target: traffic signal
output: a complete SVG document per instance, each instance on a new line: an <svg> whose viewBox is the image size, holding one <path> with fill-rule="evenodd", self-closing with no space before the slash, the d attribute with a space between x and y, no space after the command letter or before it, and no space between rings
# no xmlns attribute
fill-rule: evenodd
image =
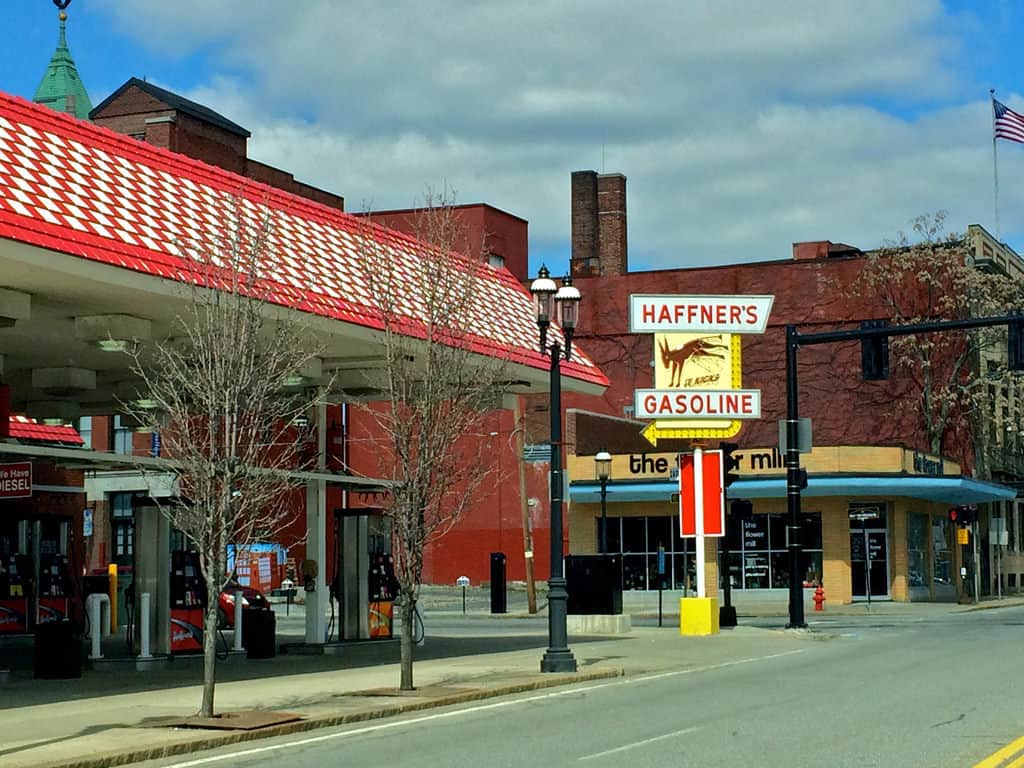
<svg viewBox="0 0 1024 768"><path fill-rule="evenodd" d="M862 350L862 376L865 381L888 379L889 374L889 353L888 336L874 336L861 338ZM883 319L879 320L863 320L860 325L863 330L887 327L889 321Z"/></svg>
<svg viewBox="0 0 1024 768"><path fill-rule="evenodd" d="M1019 372L1024 372L1024 315L1019 319L1012 320L1008 324L1007 351L1007 366L1010 371Z"/></svg>
<svg viewBox="0 0 1024 768"><path fill-rule="evenodd" d="M719 448L722 452L722 457L724 476L724 487L727 488L734 482L739 479L738 471L740 468L741 461L739 456L733 454L739 447L737 443L719 442Z"/></svg>
<svg viewBox="0 0 1024 768"><path fill-rule="evenodd" d="M958 525L962 527L968 527L977 521L977 513L976 506L972 505L961 505L949 509L948 514L950 522Z"/></svg>

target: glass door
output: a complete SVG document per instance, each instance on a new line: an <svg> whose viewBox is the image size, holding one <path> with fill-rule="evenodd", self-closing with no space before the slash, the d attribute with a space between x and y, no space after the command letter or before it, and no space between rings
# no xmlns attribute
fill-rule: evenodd
<svg viewBox="0 0 1024 768"><path fill-rule="evenodd" d="M850 530L852 591L853 597L871 599L888 597L889 578L887 537L885 529L874 529L865 528Z"/></svg>

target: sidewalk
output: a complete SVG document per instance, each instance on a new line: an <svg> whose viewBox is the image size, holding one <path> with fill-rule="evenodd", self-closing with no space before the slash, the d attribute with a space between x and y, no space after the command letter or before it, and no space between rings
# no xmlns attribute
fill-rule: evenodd
<svg viewBox="0 0 1024 768"><path fill-rule="evenodd" d="M338 656L284 656L258 661L236 656L219 666L215 709L220 713L258 710L294 713L301 720L251 731L217 731L168 727L166 720L194 715L201 699L201 661L175 661L171 669L144 673L84 671L80 680L34 680L23 674L0 689L0 764L7 768L71 766L93 768L197 751L235 742L261 738L575 682L734 662L798 649L821 638L821 633L779 631L742 625L712 637L680 637L677 621L666 621L665 628L637 627L624 636L570 637L570 646L579 666L576 674L541 674L538 668L547 642L544 617L529 616L516 598L509 601L510 616L492 616L467 594L467 619L490 619L453 632L441 637L430 636L416 652L415 692L400 693L397 642L371 642L346 645ZM870 612L924 616L982 608L1024 605L1024 599L1016 598L981 605L873 603ZM460 593L452 606L445 592L425 595L428 629L431 615L462 621ZM866 614L866 606L845 606Z"/></svg>

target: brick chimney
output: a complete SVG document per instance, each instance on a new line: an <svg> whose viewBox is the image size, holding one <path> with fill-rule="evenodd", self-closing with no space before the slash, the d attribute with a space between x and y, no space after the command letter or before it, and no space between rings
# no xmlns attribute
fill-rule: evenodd
<svg viewBox="0 0 1024 768"><path fill-rule="evenodd" d="M831 242L827 241L812 241L793 243L792 248L793 260L809 260L826 258L829 254Z"/></svg>
<svg viewBox="0 0 1024 768"><path fill-rule="evenodd" d="M571 223L572 239L571 272L574 277L624 274L628 271L626 214L626 177L622 174L598 174L593 171L578 171L571 174Z"/></svg>

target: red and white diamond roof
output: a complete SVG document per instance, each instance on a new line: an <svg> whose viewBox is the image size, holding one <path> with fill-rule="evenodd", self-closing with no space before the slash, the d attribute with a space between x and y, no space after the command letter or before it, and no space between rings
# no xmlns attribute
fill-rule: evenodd
<svg viewBox="0 0 1024 768"><path fill-rule="evenodd" d="M414 327L421 314L422 298L413 267L423 246L402 234L371 225L364 220L50 110L0 92L0 237L182 283L198 279L175 243L208 241L223 234L225 220L239 204L255 217L265 209L270 215L275 257L261 288L268 300L298 310L369 328L382 327L361 276L357 254L364 251L367 237L386 250L403 282L403 307ZM480 330L472 346L478 353L506 357L514 362L546 370L549 362L537 349L537 330L531 297L507 270L483 269L486 294L472 326ZM563 376L604 387L608 379L583 353L562 365Z"/></svg>
<svg viewBox="0 0 1024 768"><path fill-rule="evenodd" d="M79 446L83 445L84 441L75 429L69 426L48 425L40 423L33 419L18 415L11 415L9 421L10 436L15 439L38 442L58 443Z"/></svg>

